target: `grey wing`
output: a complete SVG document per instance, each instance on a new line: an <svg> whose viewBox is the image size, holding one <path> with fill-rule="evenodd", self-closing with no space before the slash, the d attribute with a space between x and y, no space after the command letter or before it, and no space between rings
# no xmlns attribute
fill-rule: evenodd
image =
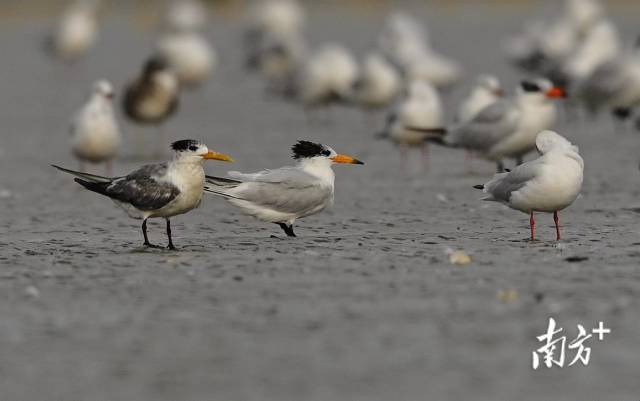
<svg viewBox="0 0 640 401"><path fill-rule="evenodd" d="M624 88L627 82L623 66L619 61L613 61L604 64L597 68L589 77L578 89L580 95L590 109L594 110L611 99L617 93L621 92Z"/></svg>
<svg viewBox="0 0 640 401"><path fill-rule="evenodd" d="M319 179L296 168L282 168L282 169L267 171L251 175L244 175L248 180L233 190L232 195L239 199L246 200L257 205L284 213L297 213L301 214L314 209L323 204L333 196L331 188L322 184Z"/></svg>
<svg viewBox="0 0 640 401"><path fill-rule="evenodd" d="M128 203L141 210L154 210L159 209L171 202L180 192L178 188L170 183L159 181L159 177L165 175L167 170L167 166L165 162L164 164L148 165L143 167L120 179L114 180L105 190L105 194L113 199L123 202Z"/></svg>
<svg viewBox="0 0 640 401"><path fill-rule="evenodd" d="M542 162L541 158L525 163L517 167L508 173L500 173L495 175L492 180L485 184L484 191L492 196L485 200L493 200L508 203L513 192L517 191L526 185L530 181L535 178Z"/></svg>
<svg viewBox="0 0 640 401"><path fill-rule="evenodd" d="M474 150L484 150L489 148L513 132L517 128L519 112L511 102L504 100L498 100L480 111L473 119L457 127L453 128L451 132L447 137L447 141L456 146Z"/></svg>

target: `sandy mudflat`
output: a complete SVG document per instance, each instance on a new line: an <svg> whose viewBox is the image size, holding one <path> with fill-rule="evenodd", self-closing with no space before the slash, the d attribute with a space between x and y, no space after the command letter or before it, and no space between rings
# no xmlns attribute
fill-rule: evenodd
<svg viewBox="0 0 640 401"><path fill-rule="evenodd" d="M416 154L410 177L402 179L398 155L390 145L369 140L372 133L357 110L337 109L309 124L296 106L265 98L259 79L242 74L237 21L216 17L209 32L223 64L204 91L184 95L182 111L166 128L172 139L195 137L238 160L235 166L207 163L208 173L223 174L229 167L248 171L287 164L290 144L301 138L318 140L366 161L366 166L336 167L337 194L334 209L298 222L296 239L269 238L280 229L242 216L219 199L207 197L199 210L173 220L177 252L142 249L138 221L129 220L107 200L80 189L72 180L48 167L51 162L76 167L68 149L67 121L95 77L110 77L119 88L137 68L151 39L150 33L134 29L128 21L112 18L106 25L99 48L82 64L69 68L53 64L36 50L46 22L0 26L1 149L0 153L0 400L545 400L637 400L640 396L640 303L640 174L638 170L640 133L614 134L608 118L582 123L561 123L557 128L580 146L587 165L583 196L561 215L565 240L555 243L551 216L539 215L539 243L528 243L528 217L495 204L483 204L472 186L491 177L493 165L476 160L477 174L466 176L461 152L433 148L430 171L421 172ZM519 77L505 63L495 40L523 23L515 9L493 16L490 9L418 9L429 23L439 48L463 61L469 72L497 71L511 87ZM614 332L602 342L593 340L590 366L532 371L531 353L552 315L573 339L579 322L589 329L602 319ZM314 43L340 39L362 54L380 25L381 12L314 10L310 34ZM140 150L133 127L124 125L128 140L115 171L123 174L141 163L134 154L154 152L154 130L146 130L147 146ZM445 249L464 249L474 261L466 267L450 266ZM615 15L628 39L634 35L636 11ZM164 227L160 221L149 224L152 241L165 242ZM449 96L448 103L455 104L465 90L465 84ZM498 292L514 290L515 297L499 297ZM580 262L567 262L568 257L589 258Z"/></svg>

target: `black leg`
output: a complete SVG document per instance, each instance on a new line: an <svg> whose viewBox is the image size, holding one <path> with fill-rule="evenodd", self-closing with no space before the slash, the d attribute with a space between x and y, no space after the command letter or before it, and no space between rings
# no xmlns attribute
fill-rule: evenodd
<svg viewBox="0 0 640 401"><path fill-rule="evenodd" d="M497 172L500 173L504 172L504 165L502 161L503 160L500 160L496 162L497 168Z"/></svg>
<svg viewBox="0 0 640 401"><path fill-rule="evenodd" d="M143 245L148 247L155 248L160 248L159 246L151 244L148 239L147 232L147 220L146 217L143 221L142 225L142 229L144 238L144 243Z"/></svg>
<svg viewBox="0 0 640 401"><path fill-rule="evenodd" d="M517 157L516 158L516 165L518 166L522 164L523 164L523 156L519 156Z"/></svg>
<svg viewBox="0 0 640 401"><path fill-rule="evenodd" d="M171 250L175 250L176 249L172 241L172 237L170 221L167 217L166 222L166 230L169 242L167 248Z"/></svg>
<svg viewBox="0 0 640 401"><path fill-rule="evenodd" d="M291 225L287 225L284 223L277 223L283 230L287 236L292 237L296 237L296 236L293 230L293 226Z"/></svg>

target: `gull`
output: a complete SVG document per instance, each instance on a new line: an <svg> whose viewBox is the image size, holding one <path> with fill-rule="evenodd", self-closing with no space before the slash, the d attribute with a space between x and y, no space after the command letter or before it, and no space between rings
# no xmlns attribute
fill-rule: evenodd
<svg viewBox="0 0 640 401"><path fill-rule="evenodd" d="M535 241L535 223L534 212L540 212L553 213L556 231L556 239L561 240L558 212L564 209L573 203L580 193L583 180L584 161L579 154L578 148L556 132L546 130L539 133L536 139L536 147L541 156L534 160L525 163L506 173L498 173L490 181L483 185L478 185L473 188L484 190L487 195L483 200L499 202L513 209L526 213L530 215L530 240Z"/></svg>
<svg viewBox="0 0 640 401"><path fill-rule="evenodd" d="M107 174L111 172L111 161L115 157L121 142L121 135L113 108L112 101L114 94L112 84L104 79L95 82L89 99L76 114L71 122L70 132L72 137L72 151L80 162L80 170L84 172L84 162L98 163L105 162Z"/></svg>
<svg viewBox="0 0 640 401"><path fill-rule="evenodd" d="M450 128L430 128L422 129L418 126L406 127L410 130L415 130L424 134L426 140L450 147L466 149L478 154L484 158L496 162L499 172L504 171L503 160L507 158L515 158L518 164L522 164L522 157L535 148L536 135L543 130L551 128L555 122L557 113L553 100L565 96L565 92L561 89L553 86L547 79L539 79L535 81L523 81L517 89L515 97L511 99L501 99L486 107L469 121L460 124L456 124Z"/></svg>
<svg viewBox="0 0 640 401"><path fill-rule="evenodd" d="M355 102L363 108L370 110L386 107L395 100L401 90L402 84L399 74L395 68L381 55L377 53L372 53L367 55L360 70L359 76L354 84L352 97Z"/></svg>
<svg viewBox="0 0 640 401"><path fill-rule="evenodd" d="M377 134L378 138L387 138L399 146L401 154L402 170L406 170L406 155L408 147L420 147L423 157L423 162L426 166L426 159L427 145L426 138L435 134L430 133L430 129L441 127L444 121L443 105L438 93L430 83L420 80L415 80L409 85L406 97L399 102L397 106L387 117L387 123L382 133ZM425 127L427 130L417 130L410 127Z"/></svg>
<svg viewBox="0 0 640 401"><path fill-rule="evenodd" d="M79 0L73 2L64 12L51 36L47 40L46 46L55 56L66 61L74 60L78 58L88 51L94 45L98 35L98 25L97 16L100 3L98 0Z"/></svg>
<svg viewBox="0 0 640 401"><path fill-rule="evenodd" d="M166 7L163 19L163 27L171 31L194 32L202 29L207 24L207 10L204 4L198 0L174 0Z"/></svg>
<svg viewBox="0 0 640 401"><path fill-rule="evenodd" d="M387 17L382 30L377 39L377 44L380 51L390 62L400 70L404 70L408 64L425 53L429 45L428 33L423 25L413 16L405 12L394 12Z"/></svg>
<svg viewBox="0 0 640 401"><path fill-rule="evenodd" d="M603 108L611 109L613 115L623 120L631 116L632 109L640 103L640 53L637 48L632 54L628 54L605 63L596 68L588 77L578 83L576 90L576 95L585 105L589 112L594 113Z"/></svg>
<svg viewBox="0 0 640 401"><path fill-rule="evenodd" d="M405 76L408 82L417 79L427 80L437 88L444 88L455 84L460 78L463 70L457 62L437 52L431 45L426 31L420 22L410 15L399 11L389 16L378 39L378 46L380 50Z"/></svg>
<svg viewBox="0 0 640 401"><path fill-rule="evenodd" d="M459 106L454 120L458 123L462 123L467 122L474 118L479 112L502 97L504 93L498 78L489 74L482 74L477 77L475 85L469 95Z"/></svg>
<svg viewBox="0 0 640 401"><path fill-rule="evenodd" d="M318 213L334 202L334 173L331 167L333 163L365 164L349 156L336 153L331 147L307 141L299 141L292 147L293 157L297 162L297 166L285 167L248 174L233 171L228 174L234 179L229 179L210 176L206 176L205 192L223 197L230 203L238 208L244 213L263 221L278 224L288 237L296 237L292 226L297 219Z"/></svg>
<svg viewBox="0 0 640 401"><path fill-rule="evenodd" d="M203 83L209 76L215 68L217 64L217 56L215 51L201 34L197 32L180 30L171 30L164 34L159 40L156 47L156 51L159 56L166 61L176 75L181 86L188 88L193 88Z"/></svg>
<svg viewBox="0 0 640 401"><path fill-rule="evenodd" d="M168 238L168 249L175 249L172 239L170 223L170 217L183 214L199 206L201 202L205 175L202 164L204 160L209 159L227 161L233 161L229 156L210 150L207 146L196 140L187 139L173 142L171 146L175 154L171 161L157 164L146 165L123 177L104 177L66 169L58 166L53 166L61 171L76 176L75 181L87 189L110 198L132 218L137 219L142 219L142 231L144 239L144 246L156 248L161 248L150 243L147 234L147 220L151 218L164 218L166 222L166 230Z"/></svg>
<svg viewBox="0 0 640 401"><path fill-rule="evenodd" d="M312 54L304 67L300 77L298 95L305 107L323 106L336 102L348 100L358 76L358 66L352 54L343 46L336 44L327 44Z"/></svg>
<svg viewBox="0 0 640 401"><path fill-rule="evenodd" d="M245 35L245 39L248 45L252 42L260 41L265 34L275 34L281 37L300 34L304 28L306 18L304 10L300 4L294 0L262 0L264 1L255 2L249 13L248 24Z"/></svg>

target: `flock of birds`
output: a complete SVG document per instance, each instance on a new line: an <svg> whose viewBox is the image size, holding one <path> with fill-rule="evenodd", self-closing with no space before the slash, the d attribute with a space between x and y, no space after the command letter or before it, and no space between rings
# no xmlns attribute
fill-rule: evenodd
<svg viewBox="0 0 640 401"><path fill-rule="evenodd" d="M534 21L508 43L505 52L514 65L533 79L524 79L508 97L497 76L479 74L471 91L461 103L451 124L445 124L442 94L464 77L460 64L435 50L423 25L410 14L399 12L389 15L379 35L375 49L358 62L348 48L334 42L312 49L305 38L306 12L296 0L262 0L254 3L249 13L244 38L246 67L263 78L269 94L298 103L307 111L338 104L358 107L367 112L388 111L386 123L376 136L398 145L404 161L408 148L418 148L426 158L429 143L466 150L467 160L473 155L496 163L498 172L487 184L475 186L486 194L485 200L496 201L530 215L531 240L535 240L535 212L553 212L558 241L560 237L558 212L573 203L581 191L584 164L577 147L551 129L558 118L556 102L570 94L565 106L577 112L595 113L607 109L617 118L629 118L640 101L640 52L636 48L625 50L615 26L598 0L564 0L564 8L551 20ZM79 172L54 166L76 177L75 181L87 189L109 197L132 217L141 219L145 246L152 246L147 237L147 218L165 218L170 248L174 249L169 219L198 207L204 193L220 196L246 214L280 226L287 236L295 236L293 225L297 219L320 212L334 201L334 163L364 164L350 156L339 154L327 145L301 140L291 148L297 165L249 174L230 171L230 178L206 176L201 163L208 159L232 161L229 156L213 151L199 141L187 139L172 143L173 158L168 162L144 166L126 176L111 177L111 162L118 153L121 137L113 103L114 89L108 80L97 80L87 101L71 121L72 149L80 164ZM160 125L178 111L180 93L203 84L216 68L217 54L202 34L208 10L197 0L174 0L167 8L158 41L137 77L126 86L121 102L124 115L135 124ZM58 58L72 62L93 47L98 33L98 0L78 0L66 10L46 46ZM84 163L107 163L107 176L92 175L85 171ZM506 159L515 159L516 167L509 171L503 166ZM541 156L525 163L523 157L535 150Z"/></svg>

